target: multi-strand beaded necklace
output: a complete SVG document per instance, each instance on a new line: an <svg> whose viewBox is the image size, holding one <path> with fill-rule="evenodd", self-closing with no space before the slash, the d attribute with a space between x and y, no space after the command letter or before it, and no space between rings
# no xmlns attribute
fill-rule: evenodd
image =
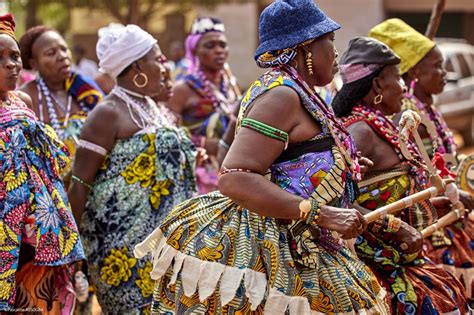
<svg viewBox="0 0 474 315"><path fill-rule="evenodd" d="M201 81L202 85L202 89L203 95L206 99L210 100L214 110L222 110L226 115L230 115L232 111L231 105L236 101L236 96L234 92L231 88L231 82L224 73L222 77L219 88L214 85L207 77L205 73L199 68L196 73L197 78Z"/></svg>
<svg viewBox="0 0 474 315"><path fill-rule="evenodd" d="M38 94L39 108L40 120L44 122L43 109L43 97L46 103L50 124L59 136L61 139L63 134L63 130L67 125L71 114L72 104L72 97L69 93L67 104L65 105L61 102L53 92L49 89L44 80L40 76L36 80ZM64 119L62 125L60 124L56 108L58 108L62 111L64 115ZM80 105L81 111L86 112L90 111L88 107L81 103Z"/></svg>
<svg viewBox="0 0 474 315"><path fill-rule="evenodd" d="M386 117L383 113L376 109L363 103L360 103L353 108L350 116L342 118L343 122L346 127L353 124L358 121L365 121L394 149L400 160L405 161L412 167L412 170L416 175L420 184L422 185L426 184L426 180L425 167L420 153L417 147L412 141L408 140L407 147L413 159L406 159L402 153L400 142L400 138L398 134L398 129L391 120Z"/></svg>
<svg viewBox="0 0 474 315"><path fill-rule="evenodd" d="M142 129L153 128L175 128L174 117L170 111L161 104L157 105L152 98L129 90L119 86L117 86L110 92L114 94L123 101L124 101L128 109L130 117L135 124Z"/></svg>

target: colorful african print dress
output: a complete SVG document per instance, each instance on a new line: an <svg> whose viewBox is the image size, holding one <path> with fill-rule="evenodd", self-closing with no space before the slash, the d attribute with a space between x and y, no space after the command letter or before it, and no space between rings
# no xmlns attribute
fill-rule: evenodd
<svg viewBox="0 0 474 315"><path fill-rule="evenodd" d="M213 89L213 85L205 82L198 74L189 74L184 78L184 82L196 93L202 98L193 104L191 108L183 112L183 125L189 129L196 147L200 147L205 139L221 139L229 124L229 118L232 114L238 98L234 90L239 88L232 85L232 80L225 75L223 77L223 82L219 90ZM217 175L219 166L215 157L210 156L208 161L203 164L196 167L196 177L199 193L203 194L212 191L217 190Z"/></svg>
<svg viewBox="0 0 474 315"><path fill-rule="evenodd" d="M135 256L142 257L149 252L153 252L154 262L151 277L158 280L154 295L152 311L157 314L261 314L265 312L269 314L331 314L335 313L352 314L371 310L386 315L386 306L383 301L384 293L371 272L347 247L328 230L307 225L303 220L287 221L264 217L237 204L219 192L212 192L184 202L172 210L163 223L143 242L135 248ZM253 101L268 90L283 85L290 87L298 93L309 112L323 127L323 134L307 142L289 147L271 167L268 175L269 179L284 190L304 198L315 198L322 204L344 206L349 202L353 183L345 159L326 125L318 105L313 102L302 88L285 71L276 68L264 75L251 86L241 105L240 121Z"/></svg>
<svg viewBox="0 0 474 315"><path fill-rule="evenodd" d="M45 314L71 314L74 308L75 296L71 281L69 266L75 262L85 258L77 227L70 209L66 192L59 175L69 162L70 157L66 147L60 141L52 128L38 121L34 114L15 93L10 92L8 101L0 104L0 292L0 311L12 309L27 311L41 311Z"/></svg>
<svg viewBox="0 0 474 315"><path fill-rule="evenodd" d="M154 230L173 207L179 203L192 197L195 193L194 165L195 148L184 129L162 127L155 130L147 130L134 135L129 138L117 140L112 150L106 158L94 181L93 188L89 195L80 228L89 267L90 281L95 285L97 298L104 314L137 314L149 311L155 282L149 277L153 262L149 259L138 260L132 256L135 245Z"/></svg>
<svg viewBox="0 0 474 315"><path fill-rule="evenodd" d="M393 215L387 215L369 226L367 230L356 239L355 247L358 255L371 268L388 292L387 298L393 314L436 314L445 313L460 314L466 312L466 301L462 286L452 275L431 263L422 253L404 254L399 249L399 244L393 234L390 221L394 219ZM363 181L359 184L360 194L356 201L367 210L374 210L417 192L423 188L419 180L420 173L415 165L405 162L398 167L390 170L364 173ZM362 121L366 122L380 137L392 145L398 141L397 136L398 132L395 126L380 112L362 104L353 108L351 115L343 119L346 126ZM404 210L399 217L413 227L420 230L434 223L437 218L436 211L429 201L424 201ZM398 147L394 147L395 152L399 153ZM398 156L403 160L402 154Z"/></svg>
<svg viewBox="0 0 474 315"><path fill-rule="evenodd" d="M426 255L438 265L449 271L459 278L466 288L467 297L474 298L474 222L467 216L463 219L459 220L453 224L437 231L426 241ZM440 112L433 106L428 106L413 95L404 99L402 110L406 110L410 109L423 114L435 124L436 134L422 140L431 159L435 153L456 155L456 145L454 141L452 133L449 129Z"/></svg>

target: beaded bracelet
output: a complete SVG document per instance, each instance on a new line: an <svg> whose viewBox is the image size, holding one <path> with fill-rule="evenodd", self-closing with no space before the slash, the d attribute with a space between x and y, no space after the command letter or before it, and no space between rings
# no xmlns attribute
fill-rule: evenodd
<svg viewBox="0 0 474 315"><path fill-rule="evenodd" d="M92 185L86 182L77 176L76 175L72 175L71 179L81 184L87 188L87 189L92 190Z"/></svg>
<svg viewBox="0 0 474 315"><path fill-rule="evenodd" d="M313 199L308 200L311 202L311 208L309 212L307 213L306 218L306 223L310 225L316 226L317 225L317 221L319 217L321 210L319 206L317 201Z"/></svg>
<svg viewBox="0 0 474 315"><path fill-rule="evenodd" d="M240 172L253 173L257 173L252 171L252 170L240 168L233 168L229 169L225 167L222 167L220 171L218 173L219 178L221 176L229 173Z"/></svg>

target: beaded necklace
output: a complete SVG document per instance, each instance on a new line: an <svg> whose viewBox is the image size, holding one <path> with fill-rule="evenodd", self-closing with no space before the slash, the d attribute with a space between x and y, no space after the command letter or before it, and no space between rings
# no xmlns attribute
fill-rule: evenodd
<svg viewBox="0 0 474 315"><path fill-rule="evenodd" d="M416 109L421 112L428 116L428 117L434 124L438 135L429 135L431 141L432 141L434 150L433 155L437 152L443 154L448 153L455 154L457 148L454 140L453 135L446 123L440 112L432 105L428 105L422 102L414 95L407 93L406 96L405 101L410 102L415 105Z"/></svg>
<svg viewBox="0 0 474 315"><path fill-rule="evenodd" d="M235 100L235 95L230 88L231 83L225 74L222 74L222 78L218 89L215 84L210 81L202 70L203 69L198 69L196 74L198 78L203 84L202 89L205 98L210 100L212 105L215 110L222 110L226 115L230 115L232 110L231 110L230 106Z"/></svg>
<svg viewBox="0 0 474 315"><path fill-rule="evenodd" d="M314 115L319 117L319 121L324 121L331 134L333 135L335 142L351 171L357 180L360 179L360 167L357 161L357 151L353 140L351 136L347 131L336 119L331 109L324 102L317 93L315 93L301 77L294 68L287 65L283 65L279 68L287 73L288 73L293 80L304 90L313 102L317 105L320 112L310 112Z"/></svg>
<svg viewBox="0 0 474 315"><path fill-rule="evenodd" d="M61 138L63 134L63 128L67 127L72 106L72 96L68 94L68 101L66 106L57 98L55 94L51 92L42 78L38 77L36 81L37 83L39 105L40 119L42 121L44 121L43 112L43 95L46 102L50 124L59 136ZM63 126L60 125L57 112L54 103L62 110L64 114Z"/></svg>
<svg viewBox="0 0 474 315"><path fill-rule="evenodd" d="M136 125L142 129L151 128L176 128L174 116L170 111L161 104L157 104L152 98L129 90L119 86L115 86L111 93L115 94L119 98L126 103L131 119Z"/></svg>
<svg viewBox="0 0 474 315"><path fill-rule="evenodd" d="M376 109L363 103L360 103L353 108L350 116L341 118L346 127L358 121L365 121L394 149L400 160L404 160L411 166L412 170L416 175L421 185L426 184L425 167L423 160L419 151L415 144L409 140L406 146L414 159L409 160L403 156L400 144L398 133L398 129L391 120L386 117L383 113Z"/></svg>

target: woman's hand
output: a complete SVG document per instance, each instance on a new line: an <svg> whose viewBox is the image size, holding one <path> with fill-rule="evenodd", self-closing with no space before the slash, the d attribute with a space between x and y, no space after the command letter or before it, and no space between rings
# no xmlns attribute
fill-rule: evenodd
<svg viewBox="0 0 474 315"><path fill-rule="evenodd" d="M209 156L208 157L206 149L197 147L197 154L195 159L196 163L196 166L202 166L205 161L208 160Z"/></svg>
<svg viewBox="0 0 474 315"><path fill-rule="evenodd" d="M451 202L449 198L444 196L437 196L439 197L434 197L430 199L430 201L437 211L438 217L441 217L448 213L451 209Z"/></svg>
<svg viewBox="0 0 474 315"><path fill-rule="evenodd" d="M367 222L363 215L358 211L354 209L349 209L339 208L328 206L322 206L320 214L317 222L320 227L325 228L329 230L335 231L339 233L343 239L349 239L354 238L358 235L362 233L367 227Z"/></svg>
<svg viewBox="0 0 474 315"><path fill-rule="evenodd" d="M407 254L415 253L422 249L423 242L423 238L421 233L407 223L402 220L399 231L395 234L396 242L401 251Z"/></svg>

